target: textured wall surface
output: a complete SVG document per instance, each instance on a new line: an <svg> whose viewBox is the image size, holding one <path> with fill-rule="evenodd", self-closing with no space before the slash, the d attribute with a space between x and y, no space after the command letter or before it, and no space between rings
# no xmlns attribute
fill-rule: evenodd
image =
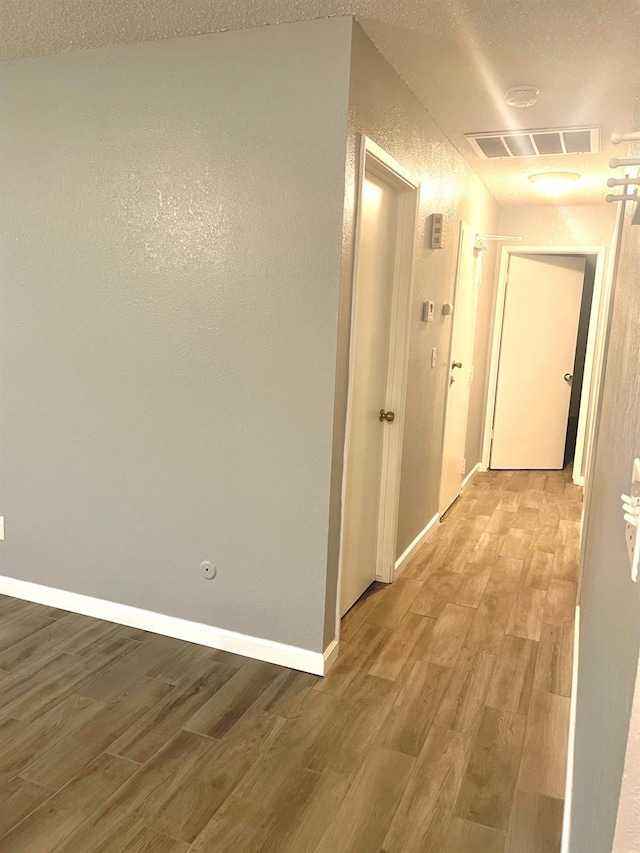
<svg viewBox="0 0 640 853"><path fill-rule="evenodd" d="M587 205L544 207L534 206L512 207L502 207L500 213L500 234L519 235L523 236L522 245L608 246L611 240L615 219L615 206L603 203L599 205ZM602 190L603 200L606 193L606 186Z"/></svg>
<svg viewBox="0 0 640 853"><path fill-rule="evenodd" d="M351 19L335 19L87 51L0 64L2 127L0 134L0 259L2 278L0 341L2 419L0 505L8 533L1 549L1 574L124 603L318 651L322 649L351 29ZM203 558L218 564L218 579L207 583L197 572Z"/></svg>
<svg viewBox="0 0 640 853"><path fill-rule="evenodd" d="M631 226L628 215L624 228L620 265L617 276L604 379L584 533L584 567L582 583L576 727L570 853L611 853L634 689L640 641L640 588L631 582L629 562L626 549L620 495L629 489L634 456L640 456L640 375L637 367L640 344L640 228ZM616 847L616 851L635 850L639 848Z"/></svg>
<svg viewBox="0 0 640 853"><path fill-rule="evenodd" d="M354 25L349 127L340 335L336 397L336 448L340 448L333 465L334 495L341 479L346 399L352 275L356 169L361 133L368 136L422 181L417 241L410 353L397 552L401 554L437 511L441 460L441 447L451 318L441 315L442 303L453 299L460 216L463 212L469 224L481 230L496 228L498 206L462 158L448 142L414 96L376 50L360 28ZM435 211L445 214L445 250L430 250L427 244L428 216ZM420 320L421 304L428 299L436 302L436 320L428 325ZM435 371L430 368L431 347L438 347L439 363ZM328 594L335 597L335 578L328 577Z"/></svg>
<svg viewBox="0 0 640 853"><path fill-rule="evenodd" d="M581 204L598 203L608 172L608 158L620 152L608 144L610 133L632 126L637 80L640 75L640 52L635 48L640 34L640 16L637 0L579 3L574 0L538 0L534 3L467 0L463 3L414 0L217 0L108 0L5 0L0 5L0 60L127 42L141 41L340 15L354 15L379 50L481 176L500 204L554 204L554 200L540 195L526 177L539 170L572 170L583 175L572 195ZM525 128L551 128L565 126L596 125L601 128L601 153L484 160L475 155L463 134L470 132ZM524 111L507 107L504 93L514 82L533 81L542 92L536 105ZM588 64L599 69L597 86L583 70Z"/></svg>

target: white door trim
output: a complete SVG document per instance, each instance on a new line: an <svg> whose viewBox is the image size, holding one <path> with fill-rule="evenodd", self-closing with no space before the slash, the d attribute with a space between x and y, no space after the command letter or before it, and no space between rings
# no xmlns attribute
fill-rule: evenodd
<svg viewBox="0 0 640 853"><path fill-rule="evenodd" d="M591 437L587 435L587 429L591 430L594 418L588 416L593 413L597 397L597 384L594 380L594 368L601 356L600 349L597 345L601 329L609 310L609 302L603 288L607 247L603 246L537 246L502 247L494 312L489 374L487 389L487 401L483 441L482 470L488 470L490 463L491 445L496 401L498 370L509 260L511 255L596 255L596 265L592 303L588 333L582 391L578 423L578 429L573 469L573 483L583 486L586 471L585 446L590 445Z"/></svg>
<svg viewBox="0 0 640 853"><path fill-rule="evenodd" d="M362 195L366 169L403 191L398 197L398 227L397 252L394 271L392 314L390 321L390 354L387 387L386 407L396 413L394 428L384 430L381 492L380 501L376 580L389 583L394 580L401 461L406 395L406 383L409 349L409 339L420 184L419 180L369 138L363 135L361 141L358 174L355 231L349 366L349 377L343 469L340 549L336 606L336 638L340 635L340 603L342 582L347 459L350 445L353 387L354 351L353 342L356 323L358 276L358 261L360 244Z"/></svg>

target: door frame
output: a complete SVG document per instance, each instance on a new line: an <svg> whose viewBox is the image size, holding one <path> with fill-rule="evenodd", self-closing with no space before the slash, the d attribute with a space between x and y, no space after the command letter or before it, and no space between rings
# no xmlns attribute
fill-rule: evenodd
<svg viewBox="0 0 640 853"><path fill-rule="evenodd" d="M603 338L602 331L608 315L609 303L604 287L607 246L536 246L502 247L493 316L491 348L481 470L489 470L493 428L495 413L499 362L503 325L509 261L511 255L596 255L596 266L586 348L584 373L578 421L578 426L572 478L576 485L584 486L588 460L585 453L585 447L590 446L592 438L591 432L594 424L593 412L597 401L599 373L597 368L603 356Z"/></svg>
<svg viewBox="0 0 640 853"><path fill-rule="evenodd" d="M343 465L341 525L336 612L336 637L340 632L340 600L342 583L347 465L351 436L351 430L359 258L362 222L361 212L365 173L368 171L400 190L398 201L397 249L394 267L392 311L390 319L390 347L385 404L396 413L395 423L399 428L384 429L382 459L382 478L379 509L376 580L388 583L394 581L401 460L404 424L416 242L420 195L420 181L367 136L362 134L357 179L349 354L349 373Z"/></svg>
<svg viewBox="0 0 640 853"><path fill-rule="evenodd" d="M465 234L474 237L474 272L475 276L474 315L471 327L473 331L473 340L471 344L471 369L473 367L478 309L479 288L481 283L480 277L482 273L482 250L477 248L478 231L461 218L458 233L458 244L456 273L454 282L453 305L453 320L451 324L447 354L447 382L444 405L444 416L440 454L441 458L440 473L440 480L438 494L438 512L441 516L454 504L442 508L442 485L445 460L444 455L448 413L449 396L451 388L449 379L451 372L451 363L453 348L453 336L455 320L457 313L457 301L459 297L459 284L463 258L464 238ZM467 408L467 421L464 434L468 434L469 410ZM461 488L468 472L461 474ZM469 388L469 398L471 394L472 377L468 382Z"/></svg>

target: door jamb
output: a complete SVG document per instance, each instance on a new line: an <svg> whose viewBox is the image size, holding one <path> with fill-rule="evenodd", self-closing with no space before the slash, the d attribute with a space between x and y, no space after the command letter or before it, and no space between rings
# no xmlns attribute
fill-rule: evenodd
<svg viewBox="0 0 640 853"><path fill-rule="evenodd" d="M451 324L447 354L447 365L449 366L452 358L454 325L457 314L457 301L460 295L459 282L463 258L462 254L465 233L472 235L477 238L479 232L461 218L459 227L457 259L453 298L453 320ZM472 324L473 334L473 340L470 346L472 367L474 359L475 334L478 315L478 303L482 272L482 253L474 245L475 301L474 315ZM442 507L442 486L443 472L445 461L444 457L449 397L451 384L448 380L445 394L444 409L444 417L440 450L440 479L438 493L438 512L442 515L452 504L447 507ZM469 395L471 394L471 381L468 379ZM467 414L467 423L465 431L468 435L468 411ZM448 367L447 376L451 375L451 368ZM461 473L461 488L464 477Z"/></svg>
<svg viewBox="0 0 640 853"><path fill-rule="evenodd" d="M352 304L349 352L349 375L343 468L340 546L336 608L336 637L339 638L341 621L340 606L343 564L344 526L347 468L351 431L355 329L356 325L359 250L361 239L361 209L365 172L370 171L402 191L398 200L398 223L394 271L392 313L390 320L390 352L385 405L395 412L397 429L385 429L383 441L381 495L380 493L376 580L389 583L394 580L401 459L403 438L415 256L420 194L420 181L367 136L362 134L361 141L357 185L351 305Z"/></svg>
<svg viewBox="0 0 640 853"><path fill-rule="evenodd" d="M585 446L589 445L592 437L587 435L588 421L593 425L593 412L597 397L597 384L594 380L595 367L601 357L599 343L603 323L608 313L609 305L604 289L605 265L607 246L537 246L502 247L494 311L485 421L481 470L489 470L493 427L495 412L499 359L504 313L507 280L510 256L526 254L537 255L596 255L596 267L585 358L585 365L578 423L578 430L573 469L573 482L577 485L584 485L586 470Z"/></svg>

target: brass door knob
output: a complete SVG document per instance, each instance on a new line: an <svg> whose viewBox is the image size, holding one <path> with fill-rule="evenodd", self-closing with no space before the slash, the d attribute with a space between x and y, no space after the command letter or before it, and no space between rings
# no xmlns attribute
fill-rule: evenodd
<svg viewBox="0 0 640 853"><path fill-rule="evenodd" d="M462 363L457 361L453 361L452 364L452 369L455 368L462 368Z"/></svg>
<svg viewBox="0 0 640 853"><path fill-rule="evenodd" d="M392 411L386 412L382 408L379 413L379 418L380 422L386 421L390 423L394 421L395 417L395 413Z"/></svg>

